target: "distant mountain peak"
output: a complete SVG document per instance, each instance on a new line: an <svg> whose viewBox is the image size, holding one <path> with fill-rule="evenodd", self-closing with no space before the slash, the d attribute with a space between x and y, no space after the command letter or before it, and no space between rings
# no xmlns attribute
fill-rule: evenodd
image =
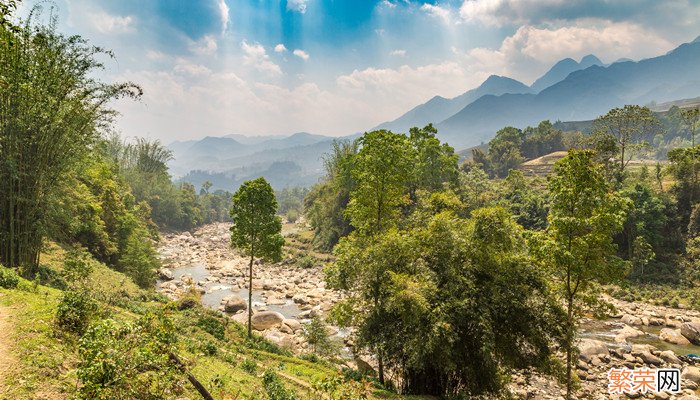
<svg viewBox="0 0 700 400"><path fill-rule="evenodd" d="M691 43L700 43L700 36L699 36L695 38Z"/></svg>
<svg viewBox="0 0 700 400"><path fill-rule="evenodd" d="M603 64L601 60L593 54L589 54L589 55L584 56L581 60L579 64L588 66L595 65L601 65Z"/></svg>

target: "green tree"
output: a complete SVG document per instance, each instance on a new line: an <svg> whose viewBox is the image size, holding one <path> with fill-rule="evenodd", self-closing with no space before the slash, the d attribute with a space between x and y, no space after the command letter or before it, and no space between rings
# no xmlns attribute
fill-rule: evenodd
<svg viewBox="0 0 700 400"><path fill-rule="evenodd" d="M548 183L551 199L550 211L548 216L549 226L536 247L543 263L550 268L560 287L559 292L567 308L565 345L567 370L567 398L571 399L573 387L572 364L577 323L582 305L589 297L582 296L595 282L602 283L610 282L622 278L627 265L616 256L616 250L613 240L613 235L620 231L625 220L628 201L622 198L612 191L607 182L601 167L594 162L594 153L590 151L571 150L567 156L555 164L554 173L549 179Z"/></svg>
<svg viewBox="0 0 700 400"><path fill-rule="evenodd" d="M395 223L401 205L405 204L411 170L411 161L415 157L407 136L383 130L366 133L359 140L361 148L354 160L352 174L356 186L350 195L350 199L346 212L355 228L366 234L372 234L382 231Z"/></svg>
<svg viewBox="0 0 700 400"><path fill-rule="evenodd" d="M55 22L45 26L34 26L31 19L21 28L8 25L6 12L11 12L17 2L11 2L3 6L0 28L0 87L0 201L0 262L10 267L25 265L31 274L36 271L42 239L47 233L47 209L51 207L48 201L51 195L80 160L90 151L101 131L112 123L114 112L106 106L112 100L125 96L135 98L141 95L141 89L130 83L107 84L96 79L97 72L103 67L97 58L110 53L99 47L92 46L79 36L65 37L55 31Z"/></svg>
<svg viewBox="0 0 700 400"><path fill-rule="evenodd" d="M411 190L413 196L415 191L420 189L433 191L443 189L444 184L456 185L458 178L458 155L454 154L454 149L446 143L441 143L436 136L437 130L430 124L421 129L415 127L410 129L409 140L415 150L416 161L413 166L414 174Z"/></svg>
<svg viewBox="0 0 700 400"><path fill-rule="evenodd" d="M264 178L260 177L254 180L244 182L233 196L233 203L230 213L233 223L231 230L231 245L250 257L249 265L248 328L248 335L252 337L252 298L253 262L256 257L272 261L279 261L282 256L282 247L285 241L281 235L281 219L276 215L277 207L277 202L272 188Z"/></svg>
<svg viewBox="0 0 700 400"><path fill-rule="evenodd" d="M304 199L304 210L310 224L314 231L314 242L317 247L323 250L330 251L338 242L340 238L349 234L353 229L345 212L350 199L350 194L355 187L355 181L352 175L352 170L359 147L358 141L334 141L331 152L324 156L324 165L326 174L322 181L312 187Z"/></svg>
<svg viewBox="0 0 700 400"><path fill-rule="evenodd" d="M616 163L615 177L619 183L624 179L625 168L636 153L648 146L648 141L659 129L660 125L658 120L649 108L635 105L627 105L622 108L611 109L607 114L598 118L594 122L593 129L596 134L597 141L606 143L605 147L614 153L614 159Z"/></svg>

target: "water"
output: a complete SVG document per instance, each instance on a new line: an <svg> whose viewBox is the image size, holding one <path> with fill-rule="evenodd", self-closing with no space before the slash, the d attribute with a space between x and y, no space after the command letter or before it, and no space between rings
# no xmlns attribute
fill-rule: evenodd
<svg viewBox="0 0 700 400"><path fill-rule="evenodd" d="M631 344L649 344L662 351L669 350L673 351L677 355L684 356L690 354L698 354L700 351L700 346L690 345L677 345L663 341L658 336L663 327L659 326L634 326L645 333L641 336L627 339ZM592 320L582 324L579 336L585 338L596 339L605 342L611 347L624 347L629 348L630 344L625 344L615 343L614 339L617 333L612 331L622 328L625 325L616 320L607 320L603 321L597 320Z"/></svg>
<svg viewBox="0 0 700 400"><path fill-rule="evenodd" d="M216 282L208 282L202 286L205 289L206 293L202 295L202 304L212 309L218 310L221 305L222 299L234 294L239 296L247 302L248 298L248 290L235 287L228 284ZM286 303L279 305L268 305L262 296L254 291L253 294L253 308L258 309L265 306L267 310L279 312L286 318L295 318L303 311L290 299L284 299ZM199 264L190 266L172 269L173 275L176 280L188 275L193 278L193 282L206 282L209 272L203 265Z"/></svg>

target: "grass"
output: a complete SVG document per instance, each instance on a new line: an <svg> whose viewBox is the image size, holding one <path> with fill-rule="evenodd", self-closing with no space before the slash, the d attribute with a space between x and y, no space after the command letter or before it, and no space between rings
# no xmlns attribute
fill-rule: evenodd
<svg viewBox="0 0 700 400"><path fill-rule="evenodd" d="M265 399L262 376L266 369L274 369L287 388L295 391L300 399L319 398L311 389L313 382L331 376L340 376L339 369L327 362L311 362L297 358L261 338L251 342L245 338L245 328L220 314L200 307L179 312L174 305L156 296L154 291L140 289L122 274L94 260L93 271L89 280L91 289L100 304L100 315L122 322L135 320L148 311L165 308L177 328L177 339L176 351L191 373L217 398ZM16 364L7 374L4 384L0 384L0 398L68 399L80 384L77 377L78 355L78 338L58 330L55 324L55 314L62 295L61 290L23 279L17 289L0 289L0 307L10 312L11 329L11 350ZM54 275L60 277L65 249L50 243L42 255L40 264ZM370 398L426 399L426 397L405 397L376 389ZM200 321L206 319L211 324L212 317L224 327L223 340L219 330L207 329ZM310 239L301 233L299 238L294 238L292 248L310 244ZM200 397L188 382L181 397L194 398ZM247 359L256 366L252 374L243 367Z"/></svg>

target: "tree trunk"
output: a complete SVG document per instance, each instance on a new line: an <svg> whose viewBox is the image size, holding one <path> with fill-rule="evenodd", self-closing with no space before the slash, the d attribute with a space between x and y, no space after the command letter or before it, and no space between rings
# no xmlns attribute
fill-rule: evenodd
<svg viewBox="0 0 700 400"><path fill-rule="evenodd" d="M253 275L253 267L254 257L252 253L249 264L249 279L248 310L248 335L250 339L252 336L252 295L253 287L252 289Z"/></svg>
<svg viewBox="0 0 700 400"><path fill-rule="evenodd" d="M384 386L385 381L384 372L384 368L382 352L380 350L378 353L378 375L379 383Z"/></svg>
<svg viewBox="0 0 700 400"><path fill-rule="evenodd" d="M573 298L569 295L567 306L567 312L566 343L566 375L567 394L566 396L567 400L571 400L573 383L572 380L572 363L573 341Z"/></svg>

